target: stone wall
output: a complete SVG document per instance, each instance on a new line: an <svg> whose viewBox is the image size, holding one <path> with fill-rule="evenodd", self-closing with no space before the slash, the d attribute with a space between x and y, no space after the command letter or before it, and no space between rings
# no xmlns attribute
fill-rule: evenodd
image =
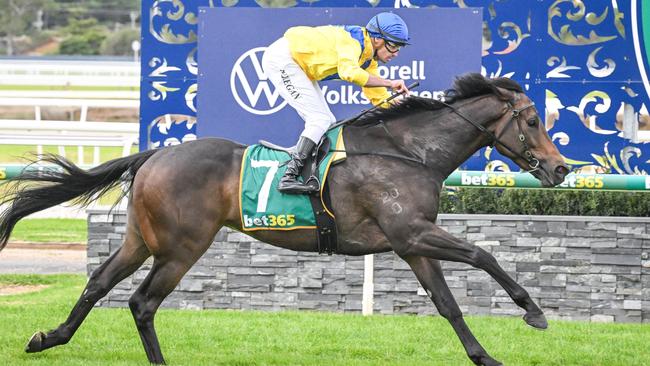
<svg viewBox="0 0 650 366"><path fill-rule="evenodd" d="M471 241L493 254L508 273L525 287L550 318L615 322L650 322L650 218L521 216L463 215L439 215L439 225L456 236ZM224 228L217 236L212 246L194 266L164 303L166 307L201 309L213 308L274 310L293 309L323 310L342 312L361 312L364 257L331 256L289 251L261 243L243 234ZM407 265L391 252L375 256L375 312L385 314L401 313L432 314L437 312ZM447 281L462 310L467 314L518 315L523 314L499 285L484 272L463 264L444 262L443 267ZM127 216L122 212L89 211L88 270L89 274L121 245ZM131 293L143 280L151 266L150 259L132 276L123 281L101 302L101 306L125 307Z"/></svg>

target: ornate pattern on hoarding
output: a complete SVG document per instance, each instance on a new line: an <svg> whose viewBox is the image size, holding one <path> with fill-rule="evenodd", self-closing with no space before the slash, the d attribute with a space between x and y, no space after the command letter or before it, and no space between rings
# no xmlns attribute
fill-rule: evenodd
<svg viewBox="0 0 650 366"><path fill-rule="evenodd" d="M199 7L310 7L337 7L344 3L347 7L484 7L482 74L492 77L504 76L518 80L536 103L539 113L544 113L546 126L552 138L573 168L589 173L648 174L650 170L650 80L650 1L522 0L515 1L475 0L353 0L344 2L329 0L145 0L143 4L143 35L141 101L141 148L145 149L176 144L196 138L196 99L198 66L197 43ZM462 168L474 170L501 171L519 170L514 165L488 147L466 162ZM414 47L423 47L427 40L414 40Z"/></svg>

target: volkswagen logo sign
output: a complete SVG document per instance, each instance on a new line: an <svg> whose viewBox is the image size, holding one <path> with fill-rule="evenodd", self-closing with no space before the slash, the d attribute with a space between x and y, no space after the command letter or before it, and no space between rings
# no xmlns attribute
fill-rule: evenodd
<svg viewBox="0 0 650 366"><path fill-rule="evenodd" d="M258 115L270 115L282 109L287 103L280 95L262 69L261 62L266 47L257 47L247 51L237 59L232 69L230 79L230 85L233 96L238 104L244 109L249 112Z"/></svg>

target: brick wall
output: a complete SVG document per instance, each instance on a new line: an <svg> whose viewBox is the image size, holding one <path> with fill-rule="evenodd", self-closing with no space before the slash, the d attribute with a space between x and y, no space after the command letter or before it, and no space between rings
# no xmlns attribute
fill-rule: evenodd
<svg viewBox="0 0 650 366"><path fill-rule="evenodd" d="M507 272L525 287L550 318L615 322L650 322L650 218L521 216L463 215L439 215L439 225L456 236L471 241L492 253ZM274 310L299 309L361 312L364 257L331 256L289 251L264 244L238 232L224 229L219 232L212 246L194 266L164 303L165 307L200 309L212 308ZM435 309L406 263L392 253L375 255L375 312L386 314L400 313L433 314ZM523 314L498 284L485 273L464 264L444 262L443 267L447 281L462 310L467 314L518 315ZM127 216L122 212L89 211L88 270L89 274L121 245ZM125 307L130 295L145 277L151 264L150 259L136 273L119 284L99 305L110 307Z"/></svg>

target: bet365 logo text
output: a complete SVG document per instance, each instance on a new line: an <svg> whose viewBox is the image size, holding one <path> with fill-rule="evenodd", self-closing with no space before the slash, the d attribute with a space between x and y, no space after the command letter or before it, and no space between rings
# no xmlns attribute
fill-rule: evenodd
<svg viewBox="0 0 650 366"><path fill-rule="evenodd" d="M250 217L247 215L243 215L243 224L245 228L262 227L274 228L283 227L289 227L295 224L295 215L291 214L286 215L282 214L280 215L263 215L259 217Z"/></svg>
<svg viewBox="0 0 650 366"><path fill-rule="evenodd" d="M514 174L503 174L485 173L478 175L473 176L464 172L461 175L461 184L464 186L478 186L501 187L514 187L516 182Z"/></svg>

